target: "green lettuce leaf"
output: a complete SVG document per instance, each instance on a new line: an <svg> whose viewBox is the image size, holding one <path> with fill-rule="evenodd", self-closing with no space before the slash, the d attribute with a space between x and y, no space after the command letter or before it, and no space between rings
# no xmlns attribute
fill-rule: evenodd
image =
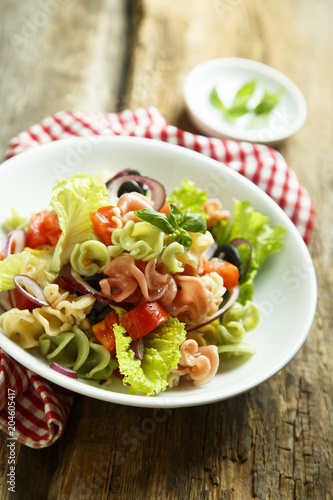
<svg viewBox="0 0 333 500"><path fill-rule="evenodd" d="M22 253L14 254L9 256L5 259L0 262L0 291L9 290L15 288L13 280L14 276L21 273L22 261L24 252L20 252Z"/></svg>
<svg viewBox="0 0 333 500"><path fill-rule="evenodd" d="M176 204L183 212L198 213L202 215L207 219L207 213L203 211L202 205L207 201L207 197L206 192L198 188L194 183L186 179L182 181L182 188L175 187L174 191L169 195L168 194L166 202Z"/></svg>
<svg viewBox="0 0 333 500"><path fill-rule="evenodd" d="M54 251L54 255L50 267L51 271L58 272L65 263L69 261L72 250L77 243L82 243L87 240L97 239L89 216L90 212L96 210L108 203L106 184L96 181L92 175L85 173L78 173L67 179L61 180L56 183L53 190L54 194L50 204L57 214L59 219L59 225L62 231L59 239Z"/></svg>
<svg viewBox="0 0 333 500"><path fill-rule="evenodd" d="M55 275L47 271L47 269L51 261L53 249L46 245L44 248L38 249L26 249L19 253L10 255L5 259L0 262L0 291L14 289L15 287L13 279L16 274L25 274L36 280L41 286L44 286L55 279Z"/></svg>
<svg viewBox="0 0 333 500"><path fill-rule="evenodd" d="M249 200L240 201L234 200L234 222L224 223L214 230L214 235L219 245L229 242L235 238L245 238L252 244L252 254L250 263L248 269L240 281L240 296L238 300L242 305L248 300L252 300L254 289L253 281L259 269L262 264L269 255L282 249L283 244L281 239L287 231L282 225L276 225L273 229L269 223L269 217L255 211ZM242 260L246 261L248 248L244 245L238 247Z"/></svg>
<svg viewBox="0 0 333 500"><path fill-rule="evenodd" d="M183 323L180 323L178 319L169 317L166 322L161 325L152 332L143 337L145 348L144 356L142 360L135 358L132 341L131 337L126 334L126 330L120 325L113 326L116 340L116 353L119 365L119 372L124 375L123 383L129 386L130 393L133 394L140 392L149 396L165 390L168 384L167 378L171 370L177 367L180 357L179 347L186 337L186 331Z"/></svg>

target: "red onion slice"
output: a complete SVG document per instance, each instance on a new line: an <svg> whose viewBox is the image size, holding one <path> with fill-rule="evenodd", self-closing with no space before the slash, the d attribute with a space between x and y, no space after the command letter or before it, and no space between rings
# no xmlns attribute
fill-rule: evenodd
<svg viewBox="0 0 333 500"><path fill-rule="evenodd" d="M144 352L145 350L143 338L140 338L134 342L134 349L135 357L140 360L142 360L144 356Z"/></svg>
<svg viewBox="0 0 333 500"><path fill-rule="evenodd" d="M57 363L53 363L50 365L50 369L51 368L59 373L60 373L74 379L77 379L77 374L75 371L65 367Z"/></svg>
<svg viewBox="0 0 333 500"><path fill-rule="evenodd" d="M202 323L185 328L187 332L192 332L190 331L196 330L212 322L218 318L228 310L234 303L238 298L240 293L240 289L238 285L236 287L232 288L228 291L230 294L228 299L224 306L211 316L205 319Z"/></svg>
<svg viewBox="0 0 333 500"><path fill-rule="evenodd" d="M204 253L205 257L209 260L213 257L215 253L218 248L218 245L215 239L211 246L207 248L207 249Z"/></svg>
<svg viewBox="0 0 333 500"><path fill-rule="evenodd" d="M94 288L88 283L72 268L70 264L66 264L62 269L60 273L60 276L67 285L74 290L79 292L93 297L101 301L116 306L120 305Z"/></svg>
<svg viewBox="0 0 333 500"><path fill-rule="evenodd" d="M108 185L109 182L114 179L119 178L125 175L130 175L131 169L125 169L121 171L112 176L106 183ZM134 173L133 175L135 175Z"/></svg>
<svg viewBox="0 0 333 500"><path fill-rule="evenodd" d="M246 262L244 267L241 269L240 274L241 276L244 275L247 270L251 260L252 252L252 246L250 242L247 239L243 238L236 238L229 242L229 244L235 247L237 247L241 245L245 245L248 246L249 250L249 254Z"/></svg>
<svg viewBox="0 0 333 500"><path fill-rule="evenodd" d="M40 306L50 306L49 302L45 298L42 287L33 279L26 275L20 274L16 274L13 279L15 285L18 291L32 302Z"/></svg>
<svg viewBox="0 0 333 500"><path fill-rule="evenodd" d="M4 251L4 258L7 258L8 256L13 254L22 252L25 246L26 242L26 232L22 229L17 229L12 231L8 234L8 235ZM12 250L12 248L14 244L14 248Z"/></svg>
<svg viewBox="0 0 333 500"><path fill-rule="evenodd" d="M133 180L145 184L150 189L152 200L154 203L153 207L155 211L159 211L165 203L166 197L166 192L164 186L158 181L154 179L148 177L137 175L131 174L127 174L126 170L117 174L108 181L106 183L110 195L117 197L118 190L123 183L129 180Z"/></svg>

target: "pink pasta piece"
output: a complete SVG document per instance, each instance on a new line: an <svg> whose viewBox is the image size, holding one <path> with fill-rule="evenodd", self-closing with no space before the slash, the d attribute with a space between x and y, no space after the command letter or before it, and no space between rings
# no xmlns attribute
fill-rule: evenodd
<svg viewBox="0 0 333 500"><path fill-rule="evenodd" d="M216 199L210 199L205 203L203 205L203 209L208 213L207 226L207 227L211 227L214 223L215 222L227 219L229 219L231 215L229 211L228 210L224 210L222 209L222 205L220 201Z"/></svg>
<svg viewBox="0 0 333 500"><path fill-rule="evenodd" d="M192 367L196 365L198 354L198 343L193 339L189 339L182 342L179 349L180 351L180 358L179 365L182 367Z"/></svg>
<svg viewBox="0 0 333 500"><path fill-rule="evenodd" d="M210 361L208 357L201 355L203 356L198 356L196 359L196 364L192 367L190 368L188 376L192 380L195 385L199 385L205 383L202 381L209 377L208 376L210 372L211 368L211 366Z"/></svg>
<svg viewBox="0 0 333 500"><path fill-rule="evenodd" d="M100 281L100 285L103 293L118 302L126 301L135 302L142 302L159 300L164 307L173 301L177 292L177 286L175 281L171 274L167 272L161 272L157 269L158 265L156 259L154 259L148 262L136 261L131 257L127 256L122 256L115 259L105 268L104 273L109 277Z"/></svg>
<svg viewBox="0 0 333 500"><path fill-rule="evenodd" d="M145 275L147 286L147 290L150 296L154 295L159 297L158 299L164 307L168 305L173 301L176 296L177 292L177 286L176 282L174 278L167 270L163 263L156 262L156 258L147 263L145 270ZM152 300L151 298L146 300Z"/></svg>
<svg viewBox="0 0 333 500"><path fill-rule="evenodd" d="M219 357L218 350L217 346L213 345L207 346L202 346L198 348L198 352L202 355L199 357L205 357L209 360L210 364L210 369L208 373L207 373L205 377L199 379L197 378L194 382L195 385L201 385L206 383L210 381L215 375L218 369L219 365Z"/></svg>
<svg viewBox="0 0 333 500"><path fill-rule="evenodd" d="M205 319L209 311L210 305L208 292L202 280L196 276L190 276L176 275L175 278L178 288L178 292L174 300L170 303L166 309L171 316L176 317L181 321L199 323Z"/></svg>
<svg viewBox="0 0 333 500"><path fill-rule="evenodd" d="M195 385L202 385L210 381L216 373L219 365L219 356L217 347L213 345L199 347L196 341L192 339L188 339L181 344L180 349L180 360L177 368L171 372L179 376L187 374Z"/></svg>
<svg viewBox="0 0 333 500"><path fill-rule="evenodd" d="M171 370L171 374L172 373L176 375L181 376L185 375L189 373L190 369L189 367L183 367L179 366L175 369Z"/></svg>
<svg viewBox="0 0 333 500"><path fill-rule="evenodd" d="M105 296L111 297L111 286L115 289L112 294L112 299L118 302L126 301L130 302L129 298L136 292L138 286L137 282L134 277L123 275L116 277L112 278L112 284L110 283L110 279L104 279L100 281L101 290ZM138 299L140 301L140 295Z"/></svg>
<svg viewBox="0 0 333 500"><path fill-rule="evenodd" d="M117 205L120 210L121 215L124 222L125 223L130 220L135 221L133 222L138 222L138 220L134 214L135 211L147 208L151 209L153 205L153 202L149 200L143 195L140 193L133 192L131 193L126 193L120 196Z"/></svg>

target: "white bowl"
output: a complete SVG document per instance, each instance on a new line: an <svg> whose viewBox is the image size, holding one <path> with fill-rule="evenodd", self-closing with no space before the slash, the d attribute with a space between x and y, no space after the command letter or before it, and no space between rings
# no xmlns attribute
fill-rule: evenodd
<svg viewBox="0 0 333 500"><path fill-rule="evenodd" d="M209 136L269 144L274 144L289 137L299 130L304 123L307 115L307 106L304 97L296 85L282 73L262 63L248 59L236 58L222 58L207 61L195 67L187 76L184 86L184 96L188 112L193 122L201 132ZM256 80L260 88L275 92L282 87L283 93L279 102L270 114L268 119L257 128L247 128L248 117L239 118L233 123L224 118L223 113L212 105L209 98L212 88L216 87L221 98L225 105L231 105L232 100L238 89L251 80Z"/></svg>
<svg viewBox="0 0 333 500"><path fill-rule="evenodd" d="M36 348L32 351L25 350L17 344L14 338L8 338L0 331L0 346L11 356L23 365L54 383L90 397L121 404L145 407L179 407L206 404L234 396L250 389L263 382L283 368L299 349L305 340L312 323L316 307L316 281L314 268L308 251L299 233L286 215L271 198L248 180L222 164L187 149L153 140L123 137L106 137L95 136L58 141L23 153L6 161L0 168L0 211L2 219L9 215L10 207L14 207L22 214L29 215L46 207L51 197L51 189L55 180L83 171L95 173L106 168L115 172L130 167L163 182L169 192L185 178L190 179L213 196L221 199L225 208L232 210L232 198L249 199L256 209L269 216L273 225L281 222L287 229L283 250L269 258L258 274L255 285L255 301L261 309L262 317L260 325L250 334L257 346L257 353L249 358L241 358L221 363L218 374L206 385L198 387L185 383L178 388L168 390L154 397L131 395L117 378L108 389L86 380L74 380L52 370ZM0 248L4 247L5 235L0 234Z"/></svg>

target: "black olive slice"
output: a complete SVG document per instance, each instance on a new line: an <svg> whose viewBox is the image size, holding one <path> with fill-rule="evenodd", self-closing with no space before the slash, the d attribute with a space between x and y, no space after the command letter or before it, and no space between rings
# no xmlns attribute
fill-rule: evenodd
<svg viewBox="0 0 333 500"><path fill-rule="evenodd" d="M221 260L224 260L231 263L237 267L240 272L241 268L242 262L238 251L237 248L232 245L228 244L222 244L224 245L220 245L214 253L213 257L217 258Z"/></svg>

